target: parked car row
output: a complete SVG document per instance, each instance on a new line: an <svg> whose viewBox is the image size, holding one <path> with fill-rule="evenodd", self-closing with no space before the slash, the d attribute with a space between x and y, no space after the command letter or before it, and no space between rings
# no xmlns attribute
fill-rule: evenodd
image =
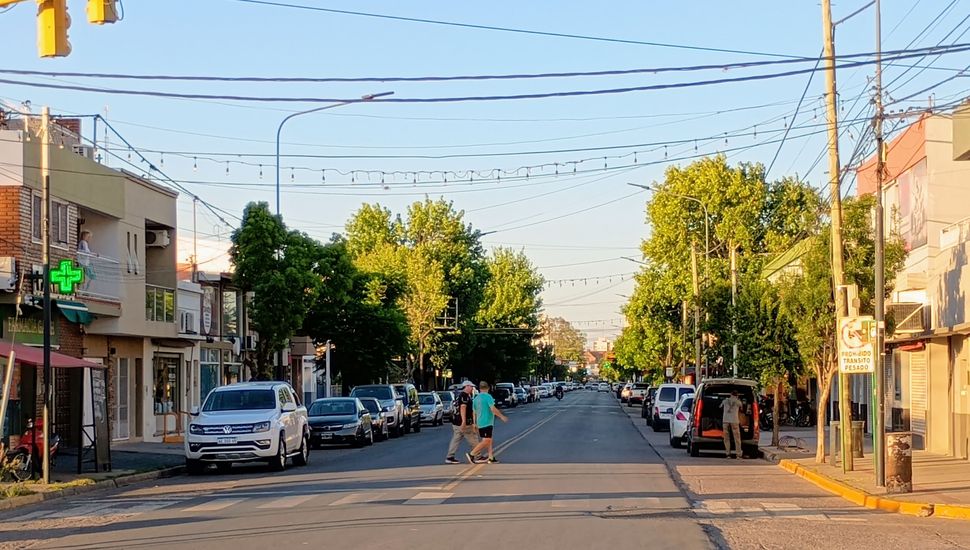
<svg viewBox="0 0 970 550"><path fill-rule="evenodd" d="M219 387L208 395L202 407L193 411L184 445L187 472L191 474L201 473L212 463L222 472L229 471L233 463L266 462L275 470L285 470L288 460L298 467L308 464L310 450L331 444L350 444L358 447L421 430L422 425L440 426L450 419L454 395L452 391L419 393L413 384L379 384L356 386L348 397L321 398L306 406L300 404L293 389L286 382L248 382Z"/></svg>
<svg viewBox="0 0 970 550"><path fill-rule="evenodd" d="M631 406L638 403L642 405L641 416L655 432L668 431L670 446L677 448L684 446L691 456L698 456L701 450L724 450L721 402L736 391L743 405L739 418L742 454L755 457L758 453L759 423L759 407L756 382L743 379L725 378L704 380L695 389L694 385L670 383L652 386L646 383L627 383L613 386L619 400Z"/></svg>

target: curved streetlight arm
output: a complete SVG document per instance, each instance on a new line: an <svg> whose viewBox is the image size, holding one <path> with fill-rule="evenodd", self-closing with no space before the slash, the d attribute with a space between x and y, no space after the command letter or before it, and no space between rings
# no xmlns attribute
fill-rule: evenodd
<svg viewBox="0 0 970 550"><path fill-rule="evenodd" d="M393 91L374 94L367 94L362 96L360 100L346 101L340 102L293 113L285 117L279 124L276 135L275 163L276 181L276 215L280 216L280 140L283 127L287 121L298 116L335 108L347 105L371 101L377 98L392 95Z"/></svg>

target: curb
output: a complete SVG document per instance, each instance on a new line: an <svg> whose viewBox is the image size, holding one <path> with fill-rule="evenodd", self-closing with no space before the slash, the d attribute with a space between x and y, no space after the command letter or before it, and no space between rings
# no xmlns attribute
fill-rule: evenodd
<svg viewBox="0 0 970 550"><path fill-rule="evenodd" d="M87 485L66 488L58 490L27 495L0 500L0 511L4 511L41 503L49 500L53 500L81 494L93 491L121 487L146 481L175 476L184 473L185 466L175 466L152 471L132 474L103 480Z"/></svg>
<svg viewBox="0 0 970 550"><path fill-rule="evenodd" d="M823 474L806 468L791 460L783 459L777 462L781 468L857 505L876 510L919 517L937 517L955 519L970 520L970 506L950 505L897 500L892 498L874 495L833 479Z"/></svg>

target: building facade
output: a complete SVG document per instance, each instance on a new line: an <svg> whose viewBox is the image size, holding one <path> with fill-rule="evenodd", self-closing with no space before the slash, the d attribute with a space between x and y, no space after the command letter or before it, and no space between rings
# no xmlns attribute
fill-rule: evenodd
<svg viewBox="0 0 970 550"><path fill-rule="evenodd" d="M182 392L191 375L191 345L179 337L176 256L176 192L138 175L104 166L78 138L78 121L54 121L50 134L50 218L51 266L71 275L83 273L76 285L55 287L53 305L56 315L54 344L59 352L106 365L109 424L112 439L158 441L178 423L178 413L187 405ZM15 340L36 346L43 290L38 282L30 282L31 274L42 272L40 159L41 143L38 121L24 118L10 121L0 131L0 282L0 316L4 320L0 339L11 339L15 328L20 329ZM55 380L54 426L58 433L70 440L75 422L65 408L71 394L85 390L67 378ZM10 421L16 425L38 409L21 405L23 414ZM18 293L29 307L14 308Z"/></svg>

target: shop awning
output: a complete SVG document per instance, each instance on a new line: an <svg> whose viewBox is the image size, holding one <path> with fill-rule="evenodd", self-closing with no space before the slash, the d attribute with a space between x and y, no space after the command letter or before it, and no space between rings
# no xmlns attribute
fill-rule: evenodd
<svg viewBox="0 0 970 550"><path fill-rule="evenodd" d="M43 366L43 348L5 342L0 342L0 358L4 359L8 358L12 350L15 354L15 359L17 363L34 366ZM50 352L50 363L53 368L96 368L100 369L107 368L104 365L52 351Z"/></svg>
<svg viewBox="0 0 970 550"><path fill-rule="evenodd" d="M85 325L90 324L93 318L87 306L83 303L57 299L55 303L62 314L71 322Z"/></svg>

